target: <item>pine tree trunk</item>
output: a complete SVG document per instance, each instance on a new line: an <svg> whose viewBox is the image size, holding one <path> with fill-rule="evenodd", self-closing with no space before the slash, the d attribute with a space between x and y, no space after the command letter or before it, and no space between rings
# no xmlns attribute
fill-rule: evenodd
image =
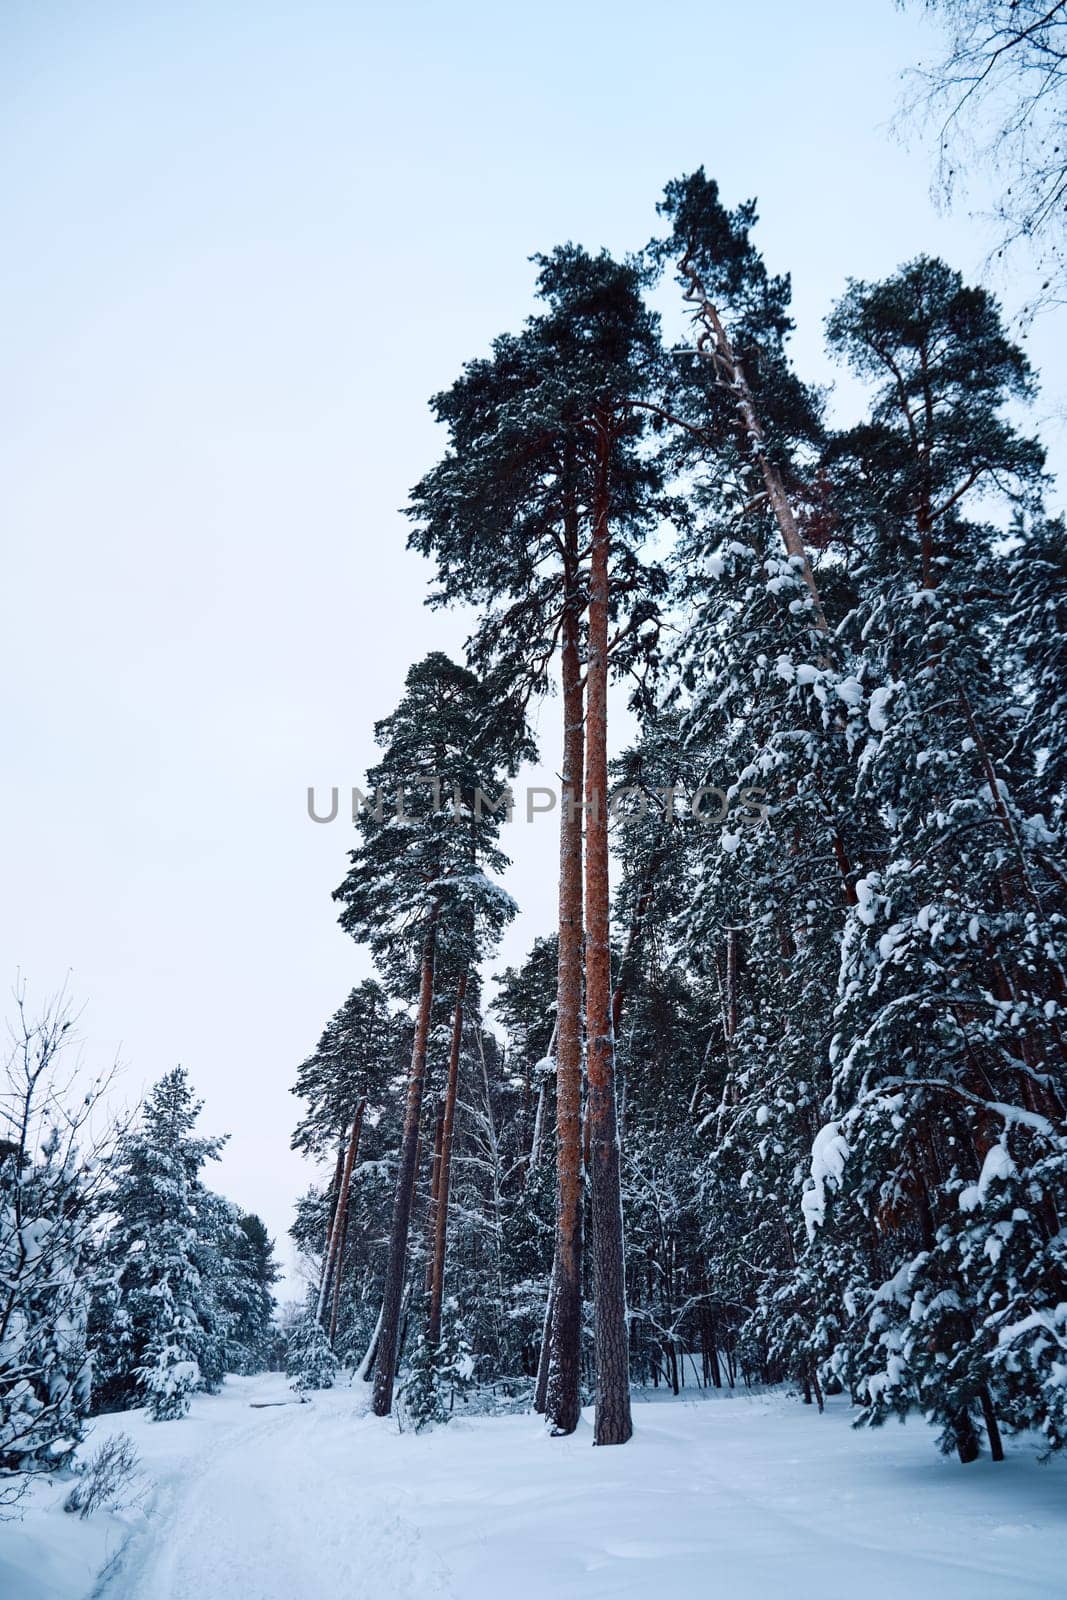
<svg viewBox="0 0 1067 1600"><path fill-rule="evenodd" d="M441 1154L444 1124L444 1103L439 1101L435 1115L434 1140L431 1173L431 1189L427 1231L428 1243L424 1291L429 1294L432 1287L434 1264L434 1254L433 1245L436 1235L436 1221L441 1165Z"/></svg>
<svg viewBox="0 0 1067 1600"><path fill-rule="evenodd" d="M1003 1462L1005 1455L999 1425L996 1417L990 1392L987 1386L982 1386L979 1397L990 1448L991 1459L995 1462Z"/></svg>
<svg viewBox="0 0 1067 1600"><path fill-rule="evenodd" d="M598 491L594 514L590 568L589 639L586 690L586 1026L595 1317L596 1386L595 1444L624 1444L632 1435L621 1186L621 1157L617 1124L611 1003L607 724L610 522L608 467L611 442L609 419L601 419L598 442Z"/></svg>
<svg viewBox="0 0 1067 1600"><path fill-rule="evenodd" d="M376 1357L382 1322L382 1310L380 1309L367 1349L355 1373L355 1378L368 1382L373 1378L373 1368Z"/></svg>
<svg viewBox="0 0 1067 1600"><path fill-rule="evenodd" d="M335 1214L335 1237L332 1269L333 1283L331 1313L328 1334L331 1345L335 1337L338 1320L344 1251L347 1233L351 1178L359 1145L366 1104L365 1096L357 1107L343 1170L342 1181Z"/></svg>
<svg viewBox="0 0 1067 1600"><path fill-rule="evenodd" d="M333 1255L334 1232L336 1223L347 1144L347 1140L342 1136L338 1149L333 1178L328 1193L328 1217L316 1309L316 1317L320 1324L330 1288L329 1279Z"/></svg>
<svg viewBox="0 0 1067 1600"><path fill-rule="evenodd" d="M977 1432L967 1410L962 1410L955 1420L956 1448L961 1464L971 1464L980 1457L981 1451Z"/></svg>
<svg viewBox="0 0 1067 1600"><path fill-rule="evenodd" d="M364 1100L358 1107L347 1145L333 1209L333 1217L326 1260L321 1282L316 1315L316 1320L323 1325L326 1308L339 1267L339 1247L347 1206L348 1187L360 1135L364 1104Z"/></svg>
<svg viewBox="0 0 1067 1600"><path fill-rule="evenodd" d="M547 1093L547 1084L542 1080L538 1093L530 1149L525 1174L526 1181L539 1163L541 1150Z"/></svg>
<svg viewBox="0 0 1067 1600"><path fill-rule="evenodd" d="M400 1330L396 1348L396 1355L394 1363L394 1379L399 1376L403 1355L408 1333L412 1295L412 1284L410 1280L405 1285L402 1301L400 1319Z"/></svg>
<svg viewBox="0 0 1067 1600"><path fill-rule="evenodd" d="M727 1052L731 1048L737 1032L738 1016L737 976L738 970L737 943L737 930L729 927L726 931L725 1027L725 1036Z"/></svg>
<svg viewBox="0 0 1067 1600"><path fill-rule="evenodd" d="M577 569L572 561L561 631L561 670L564 725L561 816L557 1014L557 1220L551 1300L552 1314L545 1411L547 1423L554 1434L569 1434L576 1428L580 1414L580 1384L583 1217L584 1209L581 1110L582 1086L581 1016L583 928L582 811L585 733L580 651L580 605Z"/></svg>
<svg viewBox="0 0 1067 1600"><path fill-rule="evenodd" d="M543 1415L546 1410L551 1338L555 1292L555 1262L550 1275L549 1290L542 1333L534 1391L533 1408L536 1414Z"/></svg>
<svg viewBox="0 0 1067 1600"><path fill-rule="evenodd" d="M346 1147L346 1140L342 1137L339 1143L332 1182L328 1194L328 1217L324 1247L323 1266L323 1277L326 1271L336 1212L340 1191ZM322 1286L320 1280L320 1293Z"/></svg>
<svg viewBox="0 0 1067 1600"><path fill-rule="evenodd" d="M426 1069L427 1044L432 1006L437 923L439 908L435 905L430 913L423 946L417 1018L409 1077L383 1298L382 1322L378 1345L373 1398L373 1412L380 1417L391 1411L406 1266L407 1248L419 1137L419 1128Z"/></svg>
<svg viewBox="0 0 1067 1600"><path fill-rule="evenodd" d="M458 982L453 1020L448 1075L441 1130L440 1157L434 1219L434 1249L427 1339L432 1350L440 1344L450 1182L450 1171L464 1012L468 975L464 970Z"/></svg>
<svg viewBox="0 0 1067 1600"><path fill-rule="evenodd" d="M625 998L632 981L634 972L641 949L645 923L651 903L657 875L666 853L666 847L659 847L650 857L627 934L626 943L619 966L618 979L611 997L611 1024L614 1037L618 1038Z"/></svg>
<svg viewBox="0 0 1067 1600"><path fill-rule="evenodd" d="M703 330L697 341L698 352L712 359L719 382L730 393L762 476L767 497L786 551L798 564L810 594L815 626L821 632L826 632L827 624L814 574L780 473L768 455L766 436L741 362L734 350L716 308L708 298L703 284L687 253L679 266L691 285L684 296L698 307L697 315Z"/></svg>
<svg viewBox="0 0 1067 1600"><path fill-rule="evenodd" d="M548 1097L548 1080L542 1076L539 1086L528 1156L523 1163L522 1175L524 1186L529 1180L530 1174L539 1163L544 1139L544 1130ZM549 1059L555 1055L557 1046L558 1018L554 1022L546 1055Z"/></svg>
<svg viewBox="0 0 1067 1600"><path fill-rule="evenodd" d="M718 1348L718 1334L717 1319L709 1313L708 1331L709 1345L709 1359L712 1383L717 1390L722 1388L722 1376Z"/></svg>

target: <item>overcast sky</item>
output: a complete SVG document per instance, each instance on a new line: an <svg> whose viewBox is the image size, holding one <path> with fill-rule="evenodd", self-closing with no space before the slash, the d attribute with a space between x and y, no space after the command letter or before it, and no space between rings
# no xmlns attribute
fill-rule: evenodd
<svg viewBox="0 0 1067 1600"><path fill-rule="evenodd" d="M265 1218L287 1263L292 1201L313 1175L289 1150L294 1070L368 961L337 926L330 892L344 875L351 829L307 820L306 787L357 784L372 754L371 724L395 704L407 665L430 648L461 649L463 619L423 609L429 569L405 549L404 495L441 449L425 400L531 309L531 253L570 238L623 252L654 232L654 204L668 178L704 163L730 202L758 195L768 264L793 274L801 371L828 383L820 324L849 275L875 278L922 250L980 277L989 236L963 212L946 219L929 202L930 149L891 138L901 70L930 50L928 25L885 0L766 0L759 8L688 1L502 4L209 3L7 0L0 15L0 157L5 243L0 263L4 323L2 680L5 696L0 983L24 973L33 1001L70 979L89 1065L121 1057L127 1099L182 1062L205 1100L204 1129L233 1134L212 1185ZM510 829L511 889L524 909L503 953L511 961L553 923L557 840L553 820ZM1041 324L1029 343L1048 380L1043 412L1063 406L1064 368L1052 366L1056 326ZM545 759L553 764L555 705L540 714ZM1050 421L1045 437L1062 455L1062 425Z"/></svg>

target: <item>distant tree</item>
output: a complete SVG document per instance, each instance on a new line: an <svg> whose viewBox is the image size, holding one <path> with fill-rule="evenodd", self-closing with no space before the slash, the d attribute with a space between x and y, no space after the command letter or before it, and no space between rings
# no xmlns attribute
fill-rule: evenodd
<svg viewBox="0 0 1067 1600"><path fill-rule="evenodd" d="M300 1066L291 1092L305 1102L305 1111L292 1137L292 1148L317 1158L334 1155L342 1144L350 1126L355 1105L366 1096L373 1110L381 1106L396 1071L396 1029L387 992L377 980L367 979L352 989L343 1005L328 1022L315 1049Z"/></svg>
<svg viewBox="0 0 1067 1600"><path fill-rule="evenodd" d="M318 1319L335 1334L339 1315L351 1186L365 1121L380 1115L401 1065L399 1057L403 1028L391 1010L388 995L379 982L368 979L351 991L343 1007L331 1018L314 1052L301 1064L292 1092L305 1100L307 1108L293 1135L292 1147L318 1158L336 1150L336 1163L328 1203L317 1307Z"/></svg>
<svg viewBox="0 0 1067 1600"><path fill-rule="evenodd" d="M108 1082L95 1082L86 1093L76 1093L62 1061L74 1020L63 996L52 1002L35 1019L27 1011L24 989L17 990L12 1044L0 1077L0 1508L16 1500L35 1474L55 1471L66 1462L83 1435L83 1422L89 1408L91 1367L87 1334L89 1292L96 1270L95 1230L112 1135L91 1133L91 1119Z"/></svg>
<svg viewBox="0 0 1067 1600"><path fill-rule="evenodd" d="M226 1370L247 1374L263 1370L270 1365L274 1334L273 1320L275 1305L273 1287L281 1275L281 1269L274 1256L274 1245L262 1220L254 1213L244 1213L233 1207L232 1225L227 1228L219 1253L221 1277L217 1292L228 1321L226 1344Z"/></svg>
<svg viewBox="0 0 1067 1600"><path fill-rule="evenodd" d="M106 1278L93 1303L93 1331L98 1370L94 1383L96 1409L114 1409L144 1403L157 1421L186 1413L191 1394L201 1387L217 1387L224 1369L225 1317L210 1288L218 1234L217 1198L205 1188L201 1174L206 1162L218 1158L226 1138L197 1136L193 1131L201 1109L184 1069L179 1066L158 1081L145 1103L139 1123L120 1141L106 1202L112 1220L103 1244Z"/></svg>
<svg viewBox="0 0 1067 1600"><path fill-rule="evenodd" d="M309 1302L302 1314L291 1327L288 1333L285 1356L285 1369L291 1381L290 1386L298 1393L332 1388L338 1375L339 1364L330 1344L328 1336L319 1319L315 1305Z"/></svg>
<svg viewBox="0 0 1067 1600"><path fill-rule="evenodd" d="M498 929L513 913L513 902L485 873L501 870L506 861L496 842L503 814L478 797L497 797L501 774L517 757L514 724L501 719L498 703L472 672L436 652L411 668L398 710L375 726L383 757L367 775L369 790L389 797L379 811L366 806L357 820L362 842L351 855L352 869L334 896L344 904L340 923L367 944L400 993L417 991L417 1009L375 1371L374 1410L386 1416L392 1403L436 966L439 961L463 967L480 929Z"/></svg>

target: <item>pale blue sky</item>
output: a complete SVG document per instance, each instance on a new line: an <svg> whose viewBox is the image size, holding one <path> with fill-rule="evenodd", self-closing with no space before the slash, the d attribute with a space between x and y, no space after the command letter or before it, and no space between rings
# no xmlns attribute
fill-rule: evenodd
<svg viewBox="0 0 1067 1600"><path fill-rule="evenodd" d="M38 996L70 974L91 1061L122 1055L129 1095L181 1060L207 1100L206 1126L234 1133L216 1186L265 1216L287 1259L291 1201L311 1175L288 1151L294 1068L366 964L336 926L329 893L344 873L347 832L307 822L305 786L357 783L371 753L370 723L393 706L408 662L432 646L459 649L461 621L422 610L426 568L406 552L399 505L439 448L425 400L530 308L530 253L568 238L621 251L645 242L665 180L703 162L731 200L759 195L766 258L794 275L800 367L827 382L820 323L849 275L876 277L923 249L979 275L987 236L963 214L940 218L929 202L929 150L891 140L899 71L929 46L926 24L885 0L770 0L756 8L702 3L489 5L7 2L0 17L0 181L4 212L3 591L0 643L6 699L0 981L22 969ZM527 911L506 945L511 960L552 923L556 849L552 822L514 830L511 888ZM1050 373L1057 328L1043 324L1030 343ZM1049 405L1063 402L1063 362L1051 376ZM541 717L551 761L555 707Z"/></svg>

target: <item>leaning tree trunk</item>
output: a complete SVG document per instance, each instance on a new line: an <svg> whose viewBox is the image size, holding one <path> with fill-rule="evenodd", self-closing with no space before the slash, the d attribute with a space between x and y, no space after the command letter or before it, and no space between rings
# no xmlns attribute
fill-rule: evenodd
<svg viewBox="0 0 1067 1600"><path fill-rule="evenodd" d="M538 1361L535 1379L533 1409L536 1414L544 1415L547 1407L547 1399L555 1293L555 1264L554 1259L549 1280L549 1289L540 1344Z"/></svg>
<svg viewBox="0 0 1067 1600"><path fill-rule="evenodd" d="M539 1087L529 1152L522 1171L523 1185L528 1182L531 1174L538 1165L542 1148L547 1094L547 1084L543 1079Z"/></svg>
<svg viewBox="0 0 1067 1600"><path fill-rule="evenodd" d="M346 1147L346 1142L343 1135L339 1143L332 1182L328 1191L328 1212L323 1261L323 1276L327 1266L335 1216L340 1193Z"/></svg>
<svg viewBox="0 0 1067 1600"><path fill-rule="evenodd" d="M621 1188L621 1162L616 1109L610 956L607 719L610 525L608 463L611 444L610 419L603 418L598 431L598 476L590 564L589 642L586 681L586 1017L589 1143L592 1205L596 1375L595 1444L624 1444L632 1435Z"/></svg>
<svg viewBox="0 0 1067 1600"><path fill-rule="evenodd" d="M432 1006L437 923L439 908L436 904L430 913L423 946L417 1018L409 1076L383 1297L382 1319L377 1353L372 1411L379 1416L388 1415L391 1409L406 1266L407 1247L419 1137L419 1128L426 1069L427 1044Z"/></svg>
<svg viewBox="0 0 1067 1600"><path fill-rule="evenodd" d="M331 1184L327 1192L327 1221L316 1309L317 1319L321 1321L322 1309L329 1291L328 1277L331 1265L335 1223L339 1201L347 1143L342 1131L342 1136L338 1148L334 1172Z"/></svg>
<svg viewBox="0 0 1067 1600"><path fill-rule="evenodd" d="M641 951L646 922L650 908L658 874L665 861L669 845L661 844L654 849L646 866L619 966L617 982L612 993L610 1013L613 1036L618 1039L621 1024L624 1002L631 986ZM665 826L671 827L669 818Z"/></svg>
<svg viewBox="0 0 1067 1600"><path fill-rule="evenodd" d="M347 1207L348 1188L360 1136L365 1100L360 1103L353 1121L351 1133L345 1153L335 1200L327 1254L321 1281L316 1316L316 1320L322 1325L333 1282L338 1275L340 1263L340 1245Z"/></svg>
<svg viewBox="0 0 1067 1600"><path fill-rule="evenodd" d="M465 970L458 981L453 1021L448 1074L442 1124L436 1201L434 1209L434 1243L428 1326L428 1345L435 1350L440 1343L450 1181L450 1170L465 1000L468 978Z"/></svg>
<svg viewBox="0 0 1067 1600"><path fill-rule="evenodd" d="M580 1384L583 1220L581 999L583 934L582 803L584 764L584 710L579 642L581 601L577 593L577 570L572 564L561 628L561 671L564 726L561 811L557 1019L557 1209L554 1263L551 1284L551 1327L545 1407L546 1421L552 1434L572 1434L580 1418Z"/></svg>
<svg viewBox="0 0 1067 1600"><path fill-rule="evenodd" d="M369 1343L363 1357L355 1371L354 1378L367 1382L371 1380L373 1373L373 1367L376 1356L382 1321L382 1312L380 1308L378 1315Z"/></svg>
<svg viewBox="0 0 1067 1600"><path fill-rule="evenodd" d="M357 1374L363 1381L370 1382L376 1377L375 1366L383 1322L384 1300L379 1312L371 1340L357 1370ZM417 1185L419 1160L421 1149L421 1134L416 1137L414 1158L412 1164L412 1171L410 1203L413 1208Z"/></svg>
<svg viewBox="0 0 1067 1600"><path fill-rule="evenodd" d="M797 562L811 598L812 613L816 630L826 633L827 625L821 598L808 555L781 474L769 454L767 440L743 366L732 346L716 307L709 298L688 251L680 263L680 270L689 283L684 297L697 307L696 314L701 330L697 338L697 351L712 361L718 383L730 393L764 482L765 492L787 553Z"/></svg>
<svg viewBox="0 0 1067 1600"><path fill-rule="evenodd" d="M427 1239L427 1254L424 1289L427 1294L431 1292L433 1278L434 1262L434 1253L433 1246L436 1233L436 1220L441 1164L441 1156L444 1120L444 1101L438 1101L434 1121L434 1137L431 1170L431 1189L426 1231Z"/></svg>
<svg viewBox="0 0 1067 1600"><path fill-rule="evenodd" d="M528 1153L522 1158L518 1174L524 1187L529 1180L531 1174L539 1163L543 1144L548 1094L548 1079L542 1075L538 1090L534 1120ZM556 1050L558 1019L553 1021L553 1028L544 1060L554 1057Z"/></svg>
<svg viewBox="0 0 1067 1600"><path fill-rule="evenodd" d="M350 1202L350 1189L355 1160L359 1147L362 1126L366 1107L366 1097L362 1097L357 1109L345 1165L342 1191L338 1203L337 1241L334 1254L332 1303L328 1335L331 1346L335 1338L339 1319L340 1297Z"/></svg>
<svg viewBox="0 0 1067 1600"><path fill-rule="evenodd" d="M555 1244L549 1277L549 1286L538 1356L534 1395L534 1411L542 1416L546 1410L554 1305L555 1261ZM539 1090L535 1120L529 1157L523 1176L524 1186L539 1163L544 1136L548 1090L547 1080L543 1078ZM557 1050L558 1017L553 1025L547 1055L551 1058Z"/></svg>

